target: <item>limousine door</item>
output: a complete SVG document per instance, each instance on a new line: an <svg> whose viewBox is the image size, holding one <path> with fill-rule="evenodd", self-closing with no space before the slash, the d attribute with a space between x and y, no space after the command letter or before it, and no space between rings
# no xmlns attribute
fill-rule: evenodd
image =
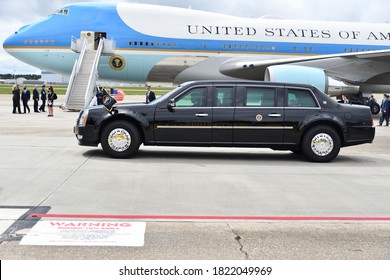
<svg viewBox="0 0 390 280"><path fill-rule="evenodd" d="M213 104L213 121L212 138L212 142L214 146L233 146L233 123L235 107L234 108L235 92L235 87L229 85L225 86L221 85L213 88L212 100Z"/></svg>
<svg viewBox="0 0 390 280"><path fill-rule="evenodd" d="M170 111L166 108L157 108L155 116L155 126L154 133L156 143L163 145L164 144L171 145L175 144L182 145L210 145L211 141L212 129L211 120L212 122L212 107L208 105L208 87L196 87L188 90L175 99L175 105Z"/></svg>
<svg viewBox="0 0 390 280"><path fill-rule="evenodd" d="M242 99L238 103L235 110L233 131L234 145L237 146L268 146L271 144L283 144L284 130L284 110L282 106L278 106L277 99L277 89L273 88L249 86L240 89L239 99Z"/></svg>

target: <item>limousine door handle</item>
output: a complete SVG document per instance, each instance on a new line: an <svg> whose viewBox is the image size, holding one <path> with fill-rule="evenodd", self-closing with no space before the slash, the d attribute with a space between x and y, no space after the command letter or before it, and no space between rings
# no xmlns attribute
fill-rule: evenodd
<svg viewBox="0 0 390 280"><path fill-rule="evenodd" d="M275 113L271 113L267 115L270 117L281 117L281 114Z"/></svg>
<svg viewBox="0 0 390 280"><path fill-rule="evenodd" d="M208 117L208 114L206 113L198 113L196 114L195 115L195 116L200 117Z"/></svg>

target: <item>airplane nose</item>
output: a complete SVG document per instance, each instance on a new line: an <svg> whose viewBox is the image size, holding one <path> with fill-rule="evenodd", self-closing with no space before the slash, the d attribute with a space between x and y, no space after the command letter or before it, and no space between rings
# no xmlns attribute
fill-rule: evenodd
<svg viewBox="0 0 390 280"><path fill-rule="evenodd" d="M22 27L19 30L14 32L15 33L11 35L7 38L5 40L3 43L3 49L9 53L9 49L15 47L19 46L23 46L24 39L22 38L24 37L23 35L31 25L26 25Z"/></svg>
<svg viewBox="0 0 390 280"><path fill-rule="evenodd" d="M12 50L15 47L19 45L19 46L21 45L19 41L21 41L16 37L18 37L16 31L15 34L12 35L5 39L3 43L3 49L9 54L13 56L14 56L14 54Z"/></svg>
<svg viewBox="0 0 390 280"><path fill-rule="evenodd" d="M3 43L3 47L6 51L6 48L12 47L19 46L22 44L22 39L20 35L19 36L19 31L17 31L13 33L15 34L10 35L8 38L7 37Z"/></svg>
<svg viewBox="0 0 390 280"><path fill-rule="evenodd" d="M26 52L24 50L25 45L26 47L25 41L26 43L26 38L23 33L19 33L19 30L4 40L3 44L3 48L5 52L6 52L13 57L28 64L29 64L29 60L26 56Z"/></svg>
<svg viewBox="0 0 390 280"><path fill-rule="evenodd" d="M7 52L7 48L13 45L14 39L14 35L12 35L10 36L4 40L3 45L3 50L4 48Z"/></svg>

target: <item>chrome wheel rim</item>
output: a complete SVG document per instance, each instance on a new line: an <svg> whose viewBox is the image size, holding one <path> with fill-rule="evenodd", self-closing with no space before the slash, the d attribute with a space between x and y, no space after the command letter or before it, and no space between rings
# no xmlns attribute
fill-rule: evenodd
<svg viewBox="0 0 390 280"><path fill-rule="evenodd" d="M126 150L130 147L131 143L131 137L129 133L129 132L124 129L120 128L118 128L111 131L108 137L108 144L112 150L116 151L117 152L122 152Z"/></svg>
<svg viewBox="0 0 390 280"><path fill-rule="evenodd" d="M334 147L334 142L331 136L325 133L321 133L314 136L311 142L311 148L315 155L320 156L325 156L329 155L332 151Z"/></svg>

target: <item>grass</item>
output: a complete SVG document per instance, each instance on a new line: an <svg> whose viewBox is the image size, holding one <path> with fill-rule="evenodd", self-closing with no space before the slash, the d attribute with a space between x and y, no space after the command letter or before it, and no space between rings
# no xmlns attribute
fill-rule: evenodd
<svg viewBox="0 0 390 280"><path fill-rule="evenodd" d="M146 91L145 87L116 87L114 88L121 89L124 91L125 95L144 95ZM12 86L14 85L8 84L1 84L0 87L0 94L11 94L12 92ZM152 89L156 94L157 95L162 95L168 92L174 88L168 87L157 87ZM53 87L55 92L60 95L65 95L67 87L65 86L58 86L54 85ZM27 85L28 89L30 90L31 94L34 87L33 85ZM22 91L23 85L19 87ZM38 86L39 91L40 93L40 90L41 86ZM107 91L110 88L106 88Z"/></svg>

